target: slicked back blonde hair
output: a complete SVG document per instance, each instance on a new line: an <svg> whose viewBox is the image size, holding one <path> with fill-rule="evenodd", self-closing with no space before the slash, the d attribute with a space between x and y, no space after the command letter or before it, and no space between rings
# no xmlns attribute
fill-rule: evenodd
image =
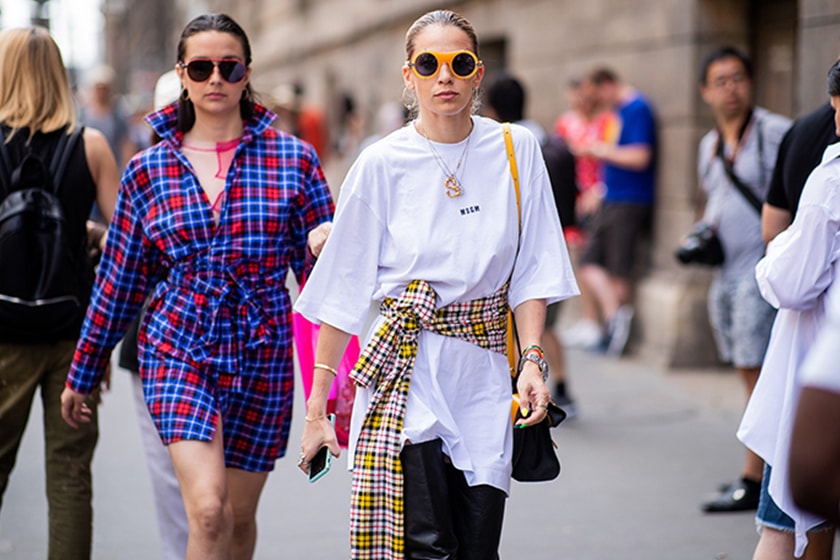
<svg viewBox="0 0 840 560"><path fill-rule="evenodd" d="M474 54L480 58L479 48L477 35L471 23L465 18L459 14L450 10L437 10L426 13L416 20L407 31L405 47L406 53L406 59L410 60L414 54L415 46L415 40L418 34L426 28L434 25L445 26L453 26L462 30L468 37L471 43Z"/></svg>
<svg viewBox="0 0 840 560"><path fill-rule="evenodd" d="M41 132L45 133L54 131L66 126L71 131L76 122L73 100L68 77L58 46L44 27L30 27L5 30L0 33L0 121L12 128L12 135L22 128L28 128L30 133Z"/></svg>

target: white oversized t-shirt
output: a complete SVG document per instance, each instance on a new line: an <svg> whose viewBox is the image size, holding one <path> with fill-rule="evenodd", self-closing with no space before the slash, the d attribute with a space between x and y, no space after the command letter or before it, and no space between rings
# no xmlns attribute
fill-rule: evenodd
<svg viewBox="0 0 840 560"><path fill-rule="evenodd" d="M549 304L578 294L541 150L533 135L521 126L511 125L521 185L522 226L517 257L518 228L516 199L501 124L489 119L473 116L474 126L458 175L462 188L461 197L448 198L444 184L446 175L437 162L427 140L410 124L365 149L348 173L341 190L333 230L294 308L313 322L325 322L347 332L362 335L372 303L378 304L386 297L398 297L412 280L427 280L438 295L437 307L489 296L507 282L516 258L509 294L512 308L529 299L546 299ZM509 491L512 441L510 411L511 384L506 357L459 339L422 331L411 381L402 438L415 443L440 438L454 465L465 473L469 485L486 484ZM357 391L351 430L351 456L372 389ZM434 144L437 152L450 169L455 169L466 141L454 144ZM367 341L382 319L379 315L365 334Z"/></svg>

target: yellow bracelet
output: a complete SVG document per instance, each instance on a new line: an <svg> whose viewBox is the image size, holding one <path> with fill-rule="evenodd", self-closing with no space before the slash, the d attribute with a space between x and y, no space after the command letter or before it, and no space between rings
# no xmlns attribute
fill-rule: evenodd
<svg viewBox="0 0 840 560"><path fill-rule="evenodd" d="M326 415L322 415L312 418L308 417L310 416L305 416L306 423L307 422L311 422L326 418Z"/></svg>
<svg viewBox="0 0 840 560"><path fill-rule="evenodd" d="M314 369L321 369L329 372L336 376L338 375L338 371L334 368L328 365L321 363L315 363L314 365Z"/></svg>

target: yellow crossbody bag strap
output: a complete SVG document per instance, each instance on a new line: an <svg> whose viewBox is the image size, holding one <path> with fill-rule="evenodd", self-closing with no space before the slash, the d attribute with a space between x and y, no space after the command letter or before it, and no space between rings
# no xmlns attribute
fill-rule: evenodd
<svg viewBox="0 0 840 560"><path fill-rule="evenodd" d="M508 160L515 190L517 209L518 231L521 231L521 209L520 188L517 164L509 123L503 123L503 128ZM511 309L508 314L507 341L507 350L510 372L511 377L516 377L517 373L518 359L516 346L514 338L514 331L513 314Z"/></svg>
<svg viewBox="0 0 840 560"><path fill-rule="evenodd" d="M515 153L509 123L503 123L503 129L506 146L509 165L514 184L516 197L518 225L521 231L521 207L520 188L518 171Z"/></svg>

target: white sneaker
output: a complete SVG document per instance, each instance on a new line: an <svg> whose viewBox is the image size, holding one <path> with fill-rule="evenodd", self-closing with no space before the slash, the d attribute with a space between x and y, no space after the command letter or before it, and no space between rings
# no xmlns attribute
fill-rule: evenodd
<svg viewBox="0 0 840 560"><path fill-rule="evenodd" d="M600 343L603 337L603 333L601 327L595 322L584 319L578 321L571 327L562 332L562 341L565 346L591 349L597 347Z"/></svg>

